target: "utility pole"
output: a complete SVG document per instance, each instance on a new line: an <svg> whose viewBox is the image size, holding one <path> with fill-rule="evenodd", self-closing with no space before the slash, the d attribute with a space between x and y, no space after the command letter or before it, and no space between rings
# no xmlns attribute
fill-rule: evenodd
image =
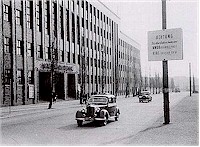
<svg viewBox="0 0 200 147"><path fill-rule="evenodd" d="M189 63L189 80L190 92L190 97L191 95L191 90L192 92L191 85L191 63Z"/></svg>
<svg viewBox="0 0 200 147"><path fill-rule="evenodd" d="M162 65L163 63L163 89L164 105L164 124L169 124L170 120L169 105L169 92L168 88L169 90L168 85L168 62L167 60L163 60ZM166 0L162 0L162 29L165 30L166 28Z"/></svg>

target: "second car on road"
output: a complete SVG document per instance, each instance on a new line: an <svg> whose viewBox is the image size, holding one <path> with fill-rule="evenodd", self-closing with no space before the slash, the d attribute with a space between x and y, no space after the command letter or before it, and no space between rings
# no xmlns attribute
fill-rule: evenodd
<svg viewBox="0 0 200 147"><path fill-rule="evenodd" d="M139 102L148 102L152 101L152 96L149 94L152 94L148 91L143 91L139 94L138 98L139 96Z"/></svg>

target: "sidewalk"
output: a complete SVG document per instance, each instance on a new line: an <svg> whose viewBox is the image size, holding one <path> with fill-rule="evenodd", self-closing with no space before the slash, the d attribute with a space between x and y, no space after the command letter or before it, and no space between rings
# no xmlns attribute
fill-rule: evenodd
<svg viewBox="0 0 200 147"><path fill-rule="evenodd" d="M23 115L27 114L31 114L45 111L48 111L48 108L49 102L43 102L41 103L25 105L11 106L5 107L1 107L0 110L0 118L7 118ZM79 104L79 100L60 100L55 103L53 103L52 108L54 108L55 104L57 108L60 105L66 105L66 106L70 105L74 105Z"/></svg>
<svg viewBox="0 0 200 147"><path fill-rule="evenodd" d="M173 108L171 108L170 115L170 124L166 125L163 124L164 120L164 118L162 117L158 119L155 123L146 129L140 132L135 136L125 143L127 145L146 145L150 146L157 145L155 146L165 145L169 146L174 145L183 146L187 145L188 146L195 146L199 145L199 124L198 120L199 116L198 117L199 111L199 95L197 94L192 94L192 97L189 97L189 96L185 98Z"/></svg>

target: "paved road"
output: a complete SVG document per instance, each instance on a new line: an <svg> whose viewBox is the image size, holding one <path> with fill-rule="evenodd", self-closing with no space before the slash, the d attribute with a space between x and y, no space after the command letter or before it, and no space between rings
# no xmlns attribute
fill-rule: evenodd
<svg viewBox="0 0 200 147"><path fill-rule="evenodd" d="M153 95L153 101L149 103L139 103L137 97L131 97L127 98L121 97L118 99L118 103L121 113L119 121L115 122L111 121L107 126L101 127L97 127L92 123L84 124L84 127L77 127L75 119L75 114L77 110L84 106L79 104L79 100L71 101L67 101L59 102L53 105L53 109L48 110L47 108L48 104L44 103L45 104L34 105L22 107L14 107L11 114L6 115L5 111L9 111L4 109L3 115L1 116L2 120L2 143L0 144L7 145L113 145L111 144L119 145L123 145L125 140L130 139L142 130L144 130L153 124L157 119L163 115L163 98L161 93L157 95ZM170 95L170 106L171 108L178 104L188 93L174 93Z"/></svg>
<svg viewBox="0 0 200 147"><path fill-rule="evenodd" d="M119 144L119 142L124 145L129 145L146 146L144 145L153 146L185 146L198 146L199 144L199 127L198 129L199 123L199 95L197 94L192 94L192 97L188 96L181 100L176 106L172 108L170 112L171 116L170 119L170 123L167 125L162 124L163 120L164 120L163 116L161 117L149 127L141 131L135 135L133 137L123 141L115 142L115 144Z"/></svg>

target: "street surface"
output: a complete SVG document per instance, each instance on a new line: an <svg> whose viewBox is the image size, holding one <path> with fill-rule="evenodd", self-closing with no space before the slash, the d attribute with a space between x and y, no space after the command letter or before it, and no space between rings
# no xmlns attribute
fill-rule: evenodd
<svg viewBox="0 0 200 147"><path fill-rule="evenodd" d="M163 94L152 95L153 99L152 102L146 103L139 103L137 97L119 97L117 102L121 112L119 119L119 121L112 121L105 126L101 127L97 127L92 123L85 123L82 127L78 127L76 123L75 116L76 111L80 109L85 106L79 104L79 100L67 101L63 101L53 104L53 109L47 110L48 103L36 106L37 104L24 107L21 108L21 110L12 110L8 118L5 114L1 118L1 139L2 137L1 144L4 145L123 145L125 140L127 141L137 135L137 133L142 131L146 129L154 123L159 117L163 116ZM180 102L184 98L189 95L188 92L183 92L179 93L170 93L170 108L172 108ZM20 115L13 115L16 113L13 111L20 111Z"/></svg>

